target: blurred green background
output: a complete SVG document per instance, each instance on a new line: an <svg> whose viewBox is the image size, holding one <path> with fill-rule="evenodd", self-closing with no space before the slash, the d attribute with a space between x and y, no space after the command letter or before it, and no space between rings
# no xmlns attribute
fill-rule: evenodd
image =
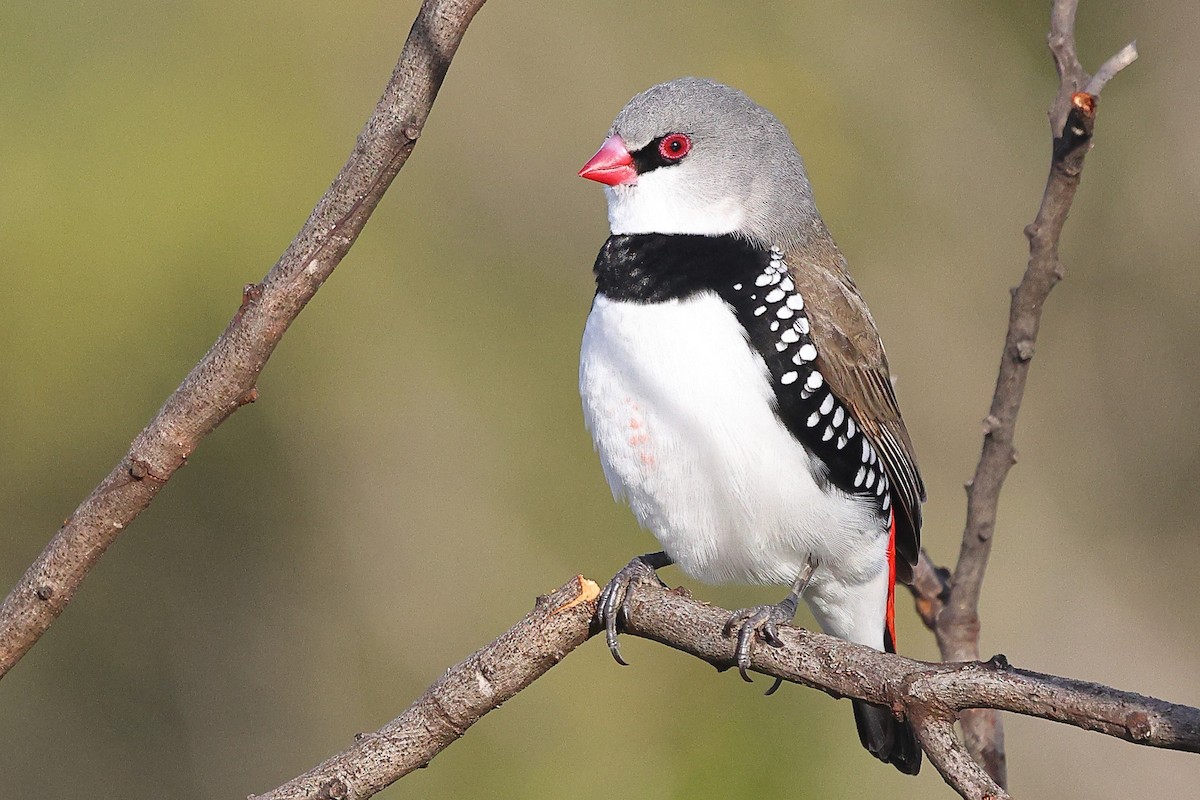
<svg viewBox="0 0 1200 800"><path fill-rule="evenodd" d="M261 399L218 429L98 566L64 616L0 686L0 780L8 797L230 798L268 790L396 715L445 669L507 628L543 593L580 571L601 582L653 541L610 496L582 425L576 389L577 351L592 292L590 265L607 232L601 189L574 177L627 97L658 81L693 73L741 86L785 121L806 158L820 208L843 248L884 335L929 489L925 543L940 562L953 562L1006 319L1008 288L1018 280L1049 154L1045 111L1057 82L1044 47L1048 3L938 0L750 4L532 3L492 0L471 27L416 152L347 260L291 330L260 381ZM223 328L247 284L265 274L342 163L391 70L417 2L17 3L0 9L0 348L0 582L6 590ZM1143 58L1105 91L1095 147L1062 245L1068 280L1051 296L1019 429L1020 462L1007 484L983 606L985 655L1002 650L1014 663L1200 705L1195 489L1200 468L1197 192L1200 188L1200 7L1190 0L1138 3L1093 0L1080 9L1080 54L1091 67L1136 36ZM665 648L627 640L625 670L594 640L383 798L951 797L932 768L910 780L859 750L848 704L793 686L774 697ZM1012 789L1022 797L1189 796L1200 782L1200 758L1132 746L1050 723L1008 719ZM899 620L902 651L934 658L934 644L904 601ZM779 590L693 587L699 596L734 607L777 598Z"/></svg>

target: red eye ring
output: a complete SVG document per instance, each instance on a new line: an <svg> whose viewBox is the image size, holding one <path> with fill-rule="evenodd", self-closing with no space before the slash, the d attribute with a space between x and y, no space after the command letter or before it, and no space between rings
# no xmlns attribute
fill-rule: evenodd
<svg viewBox="0 0 1200 800"><path fill-rule="evenodd" d="M659 144L659 152L661 157L669 161L677 161L687 155L691 147L691 143L690 139L687 135L680 133L672 133L662 138Z"/></svg>

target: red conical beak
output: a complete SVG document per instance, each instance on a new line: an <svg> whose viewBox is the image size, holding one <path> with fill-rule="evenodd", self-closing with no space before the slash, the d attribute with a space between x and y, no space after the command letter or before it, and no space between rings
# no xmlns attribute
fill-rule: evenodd
<svg viewBox="0 0 1200 800"><path fill-rule="evenodd" d="M596 153L583 167L578 174L581 177L611 186L632 184L636 182L637 172L633 165L633 159L621 137L615 134L607 139Z"/></svg>

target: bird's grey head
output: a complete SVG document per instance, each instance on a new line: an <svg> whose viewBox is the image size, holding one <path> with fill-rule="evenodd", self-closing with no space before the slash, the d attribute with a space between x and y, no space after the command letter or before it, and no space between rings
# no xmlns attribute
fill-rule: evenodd
<svg viewBox="0 0 1200 800"><path fill-rule="evenodd" d="M579 174L606 184L612 233L648 233L737 234L767 246L790 247L806 239L816 229L823 229L801 158L780 120L740 91L713 81L689 77L659 84L634 97L616 117L604 146Z"/></svg>

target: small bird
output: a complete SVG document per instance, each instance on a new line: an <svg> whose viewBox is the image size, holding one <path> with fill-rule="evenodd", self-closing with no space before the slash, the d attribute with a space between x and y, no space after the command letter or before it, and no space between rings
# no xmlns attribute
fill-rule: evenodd
<svg viewBox="0 0 1200 800"><path fill-rule="evenodd" d="M683 78L653 87L633 98L617 116L602 146L578 174L605 185L611 234L595 261L596 292L583 337L579 378L584 416L610 487L660 543L663 550L633 559L602 591L598 611L612 655L622 664L615 631L630 586L675 563L689 576L708 583L791 584L783 602L736 611L725 631L738 636L737 661L744 679L755 639L778 644L777 625L791 623L802 596L827 634L895 653L894 589L897 578L907 581L918 556L924 486L890 380L888 362L872 317L815 205L804 164L781 121L742 92L710 80ZM861 742L874 756L908 774L918 773L922 754L911 727L886 708L854 700L854 714Z"/></svg>

